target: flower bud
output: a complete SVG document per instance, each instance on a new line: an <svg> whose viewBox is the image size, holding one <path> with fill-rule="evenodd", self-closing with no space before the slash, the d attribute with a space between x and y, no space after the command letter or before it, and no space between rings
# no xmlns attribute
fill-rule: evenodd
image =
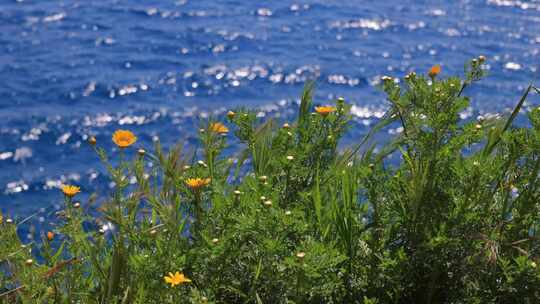
<svg viewBox="0 0 540 304"><path fill-rule="evenodd" d="M138 155L142 157L143 156L144 156L146 152L145 149L141 149L143 148L139 149L138 148L137 154L138 152Z"/></svg>
<svg viewBox="0 0 540 304"><path fill-rule="evenodd" d="M306 253L304 252L298 252L296 255L296 257L300 259L301 260L305 257Z"/></svg>
<svg viewBox="0 0 540 304"><path fill-rule="evenodd" d="M73 207L77 209L80 208L81 204L79 202L75 202L73 206L75 206Z"/></svg>
<svg viewBox="0 0 540 304"><path fill-rule="evenodd" d="M264 201L264 206L269 207L273 206L272 205L272 201L270 200Z"/></svg>
<svg viewBox="0 0 540 304"><path fill-rule="evenodd" d="M27 259L25 262L25 263L27 266L31 266L32 265L34 261L31 259Z"/></svg>
<svg viewBox="0 0 540 304"><path fill-rule="evenodd" d="M48 241L52 241L54 238L55 234L53 232L49 231L48 233L47 231L47 239Z"/></svg>
<svg viewBox="0 0 540 304"><path fill-rule="evenodd" d="M233 119L235 117L236 113L232 111L228 111L227 114L226 114L229 119Z"/></svg>
<svg viewBox="0 0 540 304"><path fill-rule="evenodd" d="M429 77L434 78L441 72L441 68L440 65L436 65L434 66L430 69L428 73Z"/></svg>
<svg viewBox="0 0 540 304"><path fill-rule="evenodd" d="M290 161L294 160L294 156L290 155L285 158Z"/></svg>
<svg viewBox="0 0 540 304"><path fill-rule="evenodd" d="M96 145L97 141L95 137L94 136L90 136L88 140L88 143L93 146Z"/></svg>
<svg viewBox="0 0 540 304"><path fill-rule="evenodd" d="M290 127L291 126L287 123L284 123L282 127L285 129L289 129Z"/></svg>
<svg viewBox="0 0 540 304"><path fill-rule="evenodd" d="M480 55L478 58L478 60L480 63L484 63L486 61L486 57L484 55Z"/></svg>
<svg viewBox="0 0 540 304"><path fill-rule="evenodd" d="M46 291L48 296L52 296L51 297L55 295L55 289L51 286L49 286Z"/></svg>
<svg viewBox="0 0 540 304"><path fill-rule="evenodd" d="M212 241L213 244L217 244L219 241L219 239L217 238L213 238Z"/></svg>

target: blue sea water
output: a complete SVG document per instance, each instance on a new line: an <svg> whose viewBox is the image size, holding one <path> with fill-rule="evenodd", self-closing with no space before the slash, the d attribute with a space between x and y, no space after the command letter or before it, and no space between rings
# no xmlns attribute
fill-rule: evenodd
<svg viewBox="0 0 540 304"><path fill-rule="evenodd" d="M81 185L83 202L94 190L106 195L109 183L95 154L86 142L88 135L95 135L99 143L113 155L117 154L109 139L116 128L130 129L139 136L137 146L151 149L152 141L158 138L166 146L182 141L194 145L201 118L223 115L228 109L243 106L260 109L260 116L278 116L285 120L293 114L303 83L308 79L317 79L316 101L321 103L341 95L352 104L355 124L347 140L353 142L381 117L388 104L377 85L382 75L401 77L408 72L424 73L433 64L442 64L443 76L462 73L464 61L481 54L488 58L489 77L466 92L474 98L464 117L506 112L513 106L529 82L537 80L540 60L540 1L492 0L421 1L403 0L369 1L304 0L300 1L198 0L0 0L0 210L8 216L38 214L31 220L38 225L48 220L50 214L61 207L62 198L57 188L62 182Z"/></svg>

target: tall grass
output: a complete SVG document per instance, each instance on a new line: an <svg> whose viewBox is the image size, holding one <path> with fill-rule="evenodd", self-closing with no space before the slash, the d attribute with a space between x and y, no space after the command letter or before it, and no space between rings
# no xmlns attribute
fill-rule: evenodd
<svg viewBox="0 0 540 304"><path fill-rule="evenodd" d="M313 101L314 83L308 83L302 93L297 120L280 126L274 120L260 121L253 111L240 109L227 114L226 122L210 121L200 129L201 153L185 154L180 145L166 150L157 142L154 148L129 154L134 138L124 138L120 154L114 155L92 142L115 187L102 203L99 216L88 215L86 205L74 203L73 194L65 193L65 208L59 216L57 230L43 233L42 242L23 244L17 234L17 223L4 217L0 221L0 301L8 303L420 303L540 303L540 232L540 107L528 111L526 127L513 125L530 94L539 90L530 84L509 117L462 121L459 114L470 105L465 90L483 77L484 57L467 62L464 77L441 78L439 67L431 70L427 76L410 73L400 82L385 76L382 87L388 97L389 111L358 144L348 149L337 149L350 123L349 105L341 98L321 107ZM222 154L231 133L244 145L234 161ZM402 131L383 143L374 142L374 135L391 126ZM98 229L103 222L114 229Z"/></svg>

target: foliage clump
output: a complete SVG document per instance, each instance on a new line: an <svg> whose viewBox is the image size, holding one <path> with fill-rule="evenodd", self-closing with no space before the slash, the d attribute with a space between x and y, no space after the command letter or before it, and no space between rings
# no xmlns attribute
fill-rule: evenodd
<svg viewBox="0 0 540 304"><path fill-rule="evenodd" d="M389 77L382 78L390 106L386 115L358 145L349 149L337 148L350 123L349 107L343 99L315 107L311 82L304 89L296 121L279 126L274 120L261 121L248 109L227 112L228 127L222 122L210 121L200 131L201 153L187 154L178 146L166 151L157 143L152 153L140 149L130 158L130 147L137 139L130 131L117 132L114 139L121 151L112 158L93 138L91 144L107 168L114 188L97 215L88 213L85 205L73 201L80 188L64 187L65 207L58 219L58 228L45 234L40 244L22 244L18 237L16 222L0 217L0 301L10 303L422 303L540 303L540 178L540 108L528 111L528 126L518 128L512 124L534 86L529 86L508 119L460 120L460 113L468 107L469 99L463 95L466 88L483 77L483 56L466 64L466 77L440 78L441 67L433 67L426 76L409 73L401 83ZM221 155L232 132L245 147L234 160ZM373 135L389 127L397 127L402 131L383 144L374 144ZM104 222L109 229L99 228Z"/></svg>

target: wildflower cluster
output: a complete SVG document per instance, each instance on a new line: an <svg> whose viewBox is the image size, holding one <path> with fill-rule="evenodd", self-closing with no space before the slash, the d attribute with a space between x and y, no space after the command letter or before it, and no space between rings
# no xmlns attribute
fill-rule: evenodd
<svg viewBox="0 0 540 304"><path fill-rule="evenodd" d="M459 114L470 105L464 90L484 76L484 56L467 63L464 78L446 77L439 65L422 74L410 73L399 83L386 75L381 85L388 97L389 111L367 135L351 148L337 148L350 123L349 105L342 98L319 105L313 101L313 83L306 84L296 119L280 125L272 119L261 121L254 112L242 109L227 112L222 121L210 121L200 126L200 148L195 155L182 152L182 144L165 150L157 141L154 148L136 147L137 137L129 130L117 130L111 138L120 151L109 152L93 137L88 141L104 164L114 188L101 202L99 214L87 213L89 202L74 201L88 193L73 184L61 187L65 203L54 228L43 233L42 242L23 244L17 234L18 222L0 213L0 302L13 303L423 303L540 303L540 161L540 107L527 112L529 126L516 128L513 123L536 87L530 86L507 119L495 118L462 121ZM244 148L237 155L222 155L228 141L234 134ZM390 128L403 130L393 138L377 143L375 134Z"/></svg>

